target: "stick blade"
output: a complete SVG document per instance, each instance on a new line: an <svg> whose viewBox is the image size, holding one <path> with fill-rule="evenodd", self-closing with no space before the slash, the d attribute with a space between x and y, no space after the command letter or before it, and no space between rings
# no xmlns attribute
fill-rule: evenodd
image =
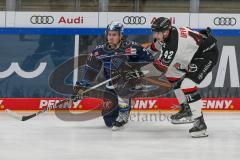
<svg viewBox="0 0 240 160"><path fill-rule="evenodd" d="M23 120L21 115L19 115L16 113L8 109L5 110L5 111L9 116L21 121Z"/></svg>

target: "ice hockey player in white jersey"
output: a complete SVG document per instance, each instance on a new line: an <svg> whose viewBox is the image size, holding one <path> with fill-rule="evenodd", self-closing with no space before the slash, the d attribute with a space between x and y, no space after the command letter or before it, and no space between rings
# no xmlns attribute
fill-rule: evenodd
<svg viewBox="0 0 240 160"><path fill-rule="evenodd" d="M172 83L174 83L174 91L177 98L180 104L180 111L170 117L173 124L193 123L193 127L189 131L192 137L204 137L208 136L207 131L206 133L207 127L205 123L202 111L202 107L203 105L201 97L198 91L197 84L199 84L203 81L206 76L213 68L216 64L218 59L218 51L217 47L216 40L210 33L210 28L197 32L185 27L175 28L177 27L172 26L170 20L164 17L158 17L153 23L151 27L154 37L154 41L148 49L153 55L158 55L154 64L157 69L164 73L168 80Z"/></svg>

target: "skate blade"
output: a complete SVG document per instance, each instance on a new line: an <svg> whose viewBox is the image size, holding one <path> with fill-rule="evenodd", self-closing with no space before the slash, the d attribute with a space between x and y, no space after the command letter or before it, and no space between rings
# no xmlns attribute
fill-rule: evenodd
<svg viewBox="0 0 240 160"><path fill-rule="evenodd" d="M112 127L112 131L116 131L121 130L125 127L123 126L120 127L114 126Z"/></svg>
<svg viewBox="0 0 240 160"><path fill-rule="evenodd" d="M189 133L191 134L191 137L196 138L208 137L208 135L206 131L207 130L201 130L203 131L193 132Z"/></svg>
<svg viewBox="0 0 240 160"><path fill-rule="evenodd" d="M112 131L116 131L120 129L120 127L113 126L112 129Z"/></svg>
<svg viewBox="0 0 240 160"><path fill-rule="evenodd" d="M181 119L177 120L171 119L171 123L174 124L185 124L192 123L195 121L193 119L189 118L183 118L185 119Z"/></svg>

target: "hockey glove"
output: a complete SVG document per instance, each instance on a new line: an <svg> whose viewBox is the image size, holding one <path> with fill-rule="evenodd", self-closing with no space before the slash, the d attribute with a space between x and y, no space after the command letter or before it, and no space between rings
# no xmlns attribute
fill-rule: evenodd
<svg viewBox="0 0 240 160"><path fill-rule="evenodd" d="M139 79L144 76L143 72L142 72L139 70L134 70L132 71L131 71L125 74L125 79L128 80L135 79Z"/></svg>
<svg viewBox="0 0 240 160"><path fill-rule="evenodd" d="M81 84L81 83L77 81L73 88L73 93L71 97L71 99L75 102L81 99L82 99L83 93L87 88Z"/></svg>

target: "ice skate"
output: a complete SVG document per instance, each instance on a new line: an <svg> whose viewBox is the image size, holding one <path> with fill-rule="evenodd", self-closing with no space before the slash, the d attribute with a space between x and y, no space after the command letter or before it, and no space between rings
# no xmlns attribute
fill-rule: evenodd
<svg viewBox="0 0 240 160"><path fill-rule="evenodd" d="M200 117L196 118L192 128L189 130L190 135L194 138L207 137L208 135L206 131L207 129L207 127L204 120L203 115Z"/></svg>
<svg viewBox="0 0 240 160"><path fill-rule="evenodd" d="M179 106L180 108L179 112L175 113L176 114L171 115L170 120L171 118L171 123L174 124L182 124L193 123L194 121L194 119L192 117L192 113L190 108L188 104L182 104Z"/></svg>
<svg viewBox="0 0 240 160"><path fill-rule="evenodd" d="M122 107L121 105L120 109L119 114L117 118L113 123L112 126L113 124L112 129L114 131L119 130L121 128L128 122L129 112L130 114L129 106Z"/></svg>

